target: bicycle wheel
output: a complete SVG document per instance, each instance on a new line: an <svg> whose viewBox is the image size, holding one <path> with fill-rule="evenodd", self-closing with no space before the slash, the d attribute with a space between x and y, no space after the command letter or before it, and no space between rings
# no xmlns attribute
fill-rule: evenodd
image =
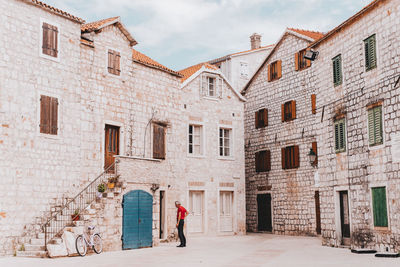
<svg viewBox="0 0 400 267"><path fill-rule="evenodd" d="M102 240L99 234L95 234L93 237L93 249L95 252L95 253L99 254L101 253L103 248L102 245Z"/></svg>
<svg viewBox="0 0 400 267"><path fill-rule="evenodd" d="M87 245L82 235L79 235L76 239L76 249L79 255L83 257L84 256L86 255L87 249Z"/></svg>

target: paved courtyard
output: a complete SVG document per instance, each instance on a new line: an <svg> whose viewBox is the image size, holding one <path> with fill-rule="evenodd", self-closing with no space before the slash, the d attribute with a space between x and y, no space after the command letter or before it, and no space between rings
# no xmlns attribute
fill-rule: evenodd
<svg viewBox="0 0 400 267"><path fill-rule="evenodd" d="M159 247L127 251L107 252L97 255L92 254L83 258L79 257L50 259L6 258L0 258L0 266L8 267L21 266L33 267L38 266L42 267L53 266L61 267L80 266L112 267L121 266L213 266L239 267L250 266L272 266L276 267L285 266L342 266L364 266L383 266L387 267L394 266L400 266L400 259L386 258L376 258L372 255L361 255L353 254L347 249L321 247L319 238L305 237L293 237L264 234L250 234L246 236L212 237L198 237L189 239L188 248L176 248L174 243L163 244Z"/></svg>

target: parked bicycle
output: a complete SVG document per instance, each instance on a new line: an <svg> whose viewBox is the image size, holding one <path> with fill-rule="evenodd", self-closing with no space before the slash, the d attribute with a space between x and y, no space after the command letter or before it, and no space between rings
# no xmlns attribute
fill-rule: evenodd
<svg viewBox="0 0 400 267"><path fill-rule="evenodd" d="M84 232L83 234L78 236L76 239L76 249L78 253L82 257L86 255L88 246L92 248L93 249L95 253L99 254L101 253L103 248L102 245L102 240L99 233L95 232L94 230L95 226L88 226L88 231L90 235Z"/></svg>

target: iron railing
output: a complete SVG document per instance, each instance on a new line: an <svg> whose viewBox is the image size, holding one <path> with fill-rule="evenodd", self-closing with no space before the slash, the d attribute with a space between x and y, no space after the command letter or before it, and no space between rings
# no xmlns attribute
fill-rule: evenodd
<svg viewBox="0 0 400 267"><path fill-rule="evenodd" d="M98 188L100 184L104 184L106 189L109 178L117 177L117 165L115 161L113 164L106 168L104 172L91 182L80 192L72 199L70 200L51 216L42 227L45 237L45 247L47 251L47 243L57 236L67 226L72 224L74 220L79 220L82 212L90 205L95 201L98 196Z"/></svg>

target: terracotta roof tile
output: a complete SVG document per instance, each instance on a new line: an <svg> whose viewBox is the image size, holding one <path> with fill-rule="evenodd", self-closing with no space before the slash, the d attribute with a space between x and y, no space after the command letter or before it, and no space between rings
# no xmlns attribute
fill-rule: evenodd
<svg viewBox="0 0 400 267"><path fill-rule="evenodd" d="M131 50L133 51L132 58L134 62L140 63L147 66L161 70L169 73L176 76L180 77L183 76L179 73L173 70L168 68L154 60L142 53L134 49Z"/></svg>
<svg viewBox="0 0 400 267"><path fill-rule="evenodd" d="M324 33L315 31L303 30L301 29L289 28L287 29L296 32L300 34L311 38L315 40L314 41L318 40L324 36Z"/></svg>
<svg viewBox="0 0 400 267"><path fill-rule="evenodd" d="M200 63L196 65L191 66L182 70L178 71L183 77L181 78L181 82L183 82L193 75L194 74L204 66L209 69L214 70L218 70L218 67L217 67L206 62L204 63Z"/></svg>
<svg viewBox="0 0 400 267"><path fill-rule="evenodd" d="M116 20L120 18L118 17L112 17L110 18L104 19L97 21L88 23L81 26L81 31L84 32L89 32L98 30L103 26L106 24Z"/></svg>
<svg viewBox="0 0 400 267"><path fill-rule="evenodd" d="M42 8L56 14L69 19L75 21L79 23L83 23L86 22L82 19L64 11L49 5L41 1L35 0L23 0L26 2Z"/></svg>

